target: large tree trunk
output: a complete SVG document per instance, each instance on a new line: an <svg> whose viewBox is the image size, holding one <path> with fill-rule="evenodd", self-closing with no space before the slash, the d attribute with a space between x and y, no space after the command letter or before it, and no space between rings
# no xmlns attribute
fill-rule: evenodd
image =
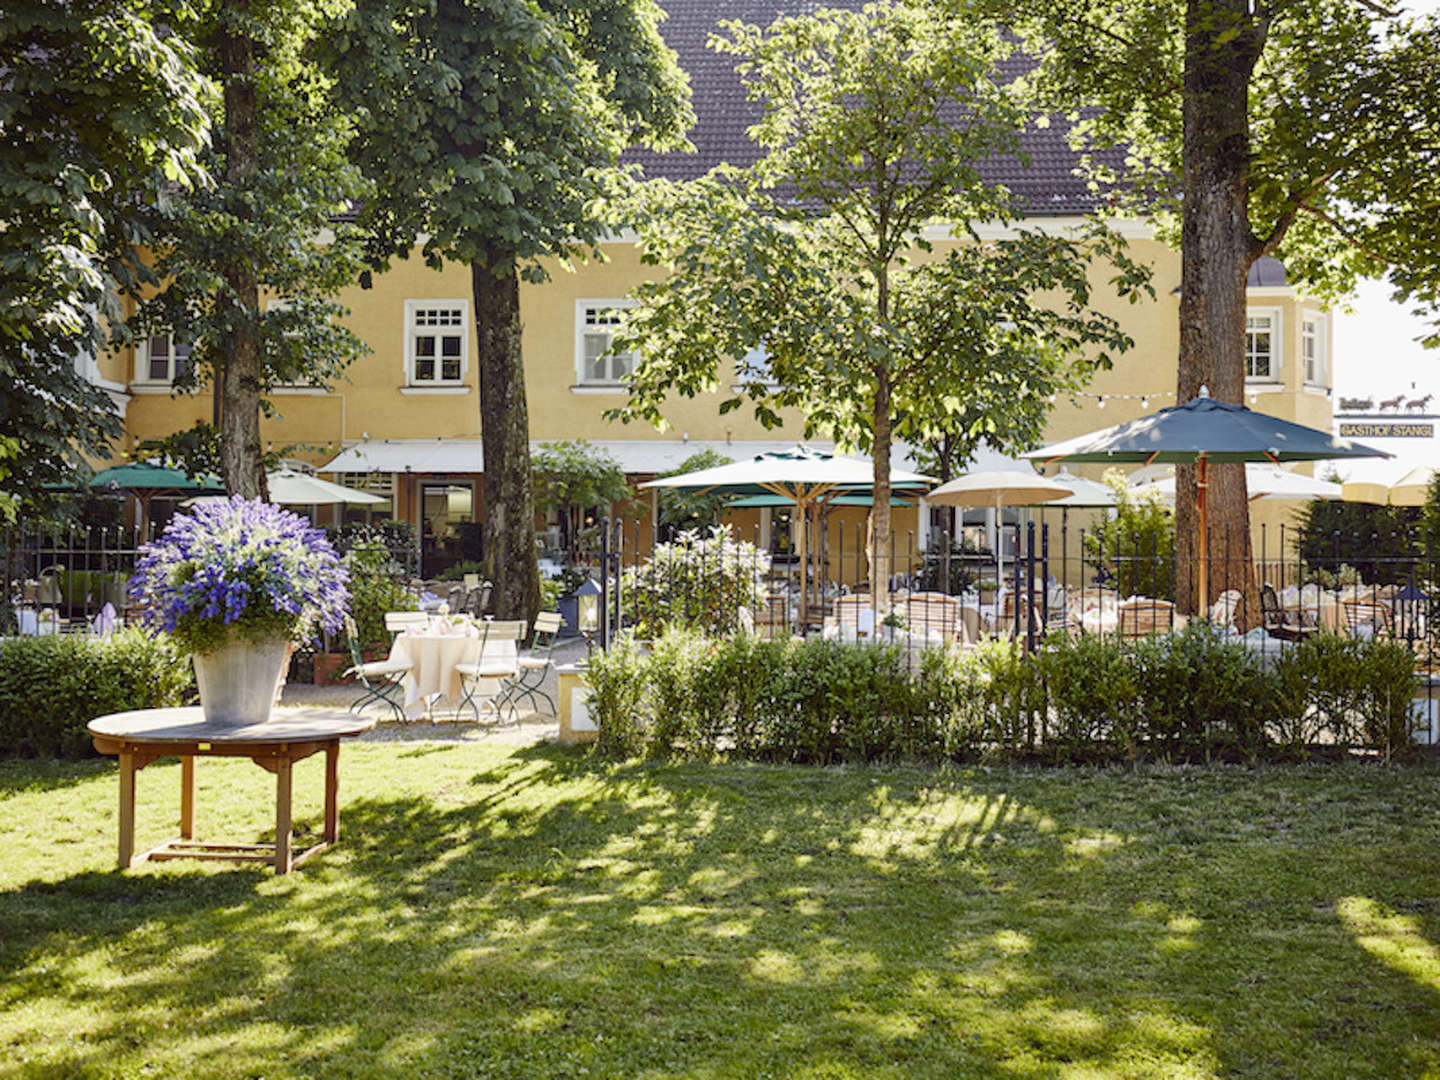
<svg viewBox="0 0 1440 1080"><path fill-rule="evenodd" d="M222 476L227 491L250 499L268 497L260 440L260 404L263 385L263 364L256 338L243 326L229 331L214 375L221 385L220 450ZM246 216L242 194L248 190L258 166L258 121L254 76L254 43L242 30L249 18L249 0L233 0L232 18L223 21L218 44L224 91L225 130L221 147L225 160L223 184L234 196L230 202L237 215ZM221 301L246 314L258 311L258 284L252 268L241 258L223 269L229 296Z"/></svg>
<svg viewBox="0 0 1440 1080"><path fill-rule="evenodd" d="M1263 36L1247 13L1247 0L1188 0L1184 84L1182 267L1177 403L1196 397L1203 385L1216 400L1242 404L1245 376L1246 278L1253 254L1248 211L1249 150L1248 87ZM1242 630L1257 622L1259 609L1251 560L1249 512L1243 465L1208 466L1208 596L1199 595L1199 520L1196 502L1196 468L1192 465L1177 466L1176 526L1177 602L1181 611L1202 613L1225 588L1239 589L1245 597Z"/></svg>
<svg viewBox="0 0 1440 1080"><path fill-rule="evenodd" d="M493 601L498 618L533 620L539 608L539 582L534 533L534 510L529 442L528 411L524 377L518 277L508 253L491 248L471 268L478 337L477 351L484 464L482 491L484 520L482 531L483 557L486 577L493 583Z"/></svg>

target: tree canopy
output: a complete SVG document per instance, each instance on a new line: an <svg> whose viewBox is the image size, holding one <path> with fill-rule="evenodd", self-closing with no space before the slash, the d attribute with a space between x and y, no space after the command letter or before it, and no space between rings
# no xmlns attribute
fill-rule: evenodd
<svg viewBox="0 0 1440 1080"><path fill-rule="evenodd" d="M328 80L304 55L321 25L318 6L293 0L232 1L201 5L184 29L197 43L197 63L229 89L214 118L215 145L202 159L214 181L174 194L160 205L154 225L153 266L164 287L142 304L134 324L141 335L165 333L192 346L190 367L174 380L180 393L210 381L216 387L221 471L230 489L254 496L264 482L264 459L259 440L259 413L271 407L265 396L275 386L329 383L367 346L337 319L346 312L333 296L354 281L362 270L355 230L335 217L368 192L345 151L351 125L331 108ZM236 70L235 52L246 52L245 71Z"/></svg>
<svg viewBox="0 0 1440 1080"><path fill-rule="evenodd" d="M539 607L539 587L533 539L534 504L519 314L519 279L544 280L543 257L565 258L594 251L603 226L597 208L622 151L630 144L677 145L691 118L684 78L656 29L661 13L653 0L360 0L332 26L323 46L346 108L358 118L354 156L377 187L358 215L375 266L406 255L423 236L422 255L432 267L451 259L471 266L483 451L484 560L498 615L529 619Z"/></svg>
<svg viewBox="0 0 1440 1080"><path fill-rule="evenodd" d="M736 358L739 389L720 404L722 413L749 403L766 426L778 425L785 407L803 410L806 435L824 433L874 455L876 580L888 566L890 457L893 438L934 439L950 433L972 446L983 438L1000 447L1033 445L1053 398L1079 387L1131 341L1114 319L1091 308L1090 266L1098 258L1113 264L1115 288L1134 299L1147 287L1148 271L1130 260L1119 237L1095 222L1068 233L1023 228L982 242L973 223L1003 221L1013 214L1008 191L983 182L977 163L991 155L1016 152L1024 114L1015 88L997 82L997 63L1009 47L996 24L898 3L779 19L766 29L730 23L713 47L736 57L751 97L762 102L764 117L751 133L763 153L749 169L720 168L693 184L648 184L638 196L649 207L641 230L646 262L673 270L669 278L642 286L615 347L639 352L628 403L613 415L663 425L667 398L718 390L724 358ZM941 253L932 249L937 231L959 241Z"/></svg>
<svg viewBox="0 0 1440 1080"><path fill-rule="evenodd" d="M24 498L38 497L45 485L62 482L91 455L100 455L122 428L106 391L94 383L95 361L123 316L114 287L138 280L147 271L135 259L135 247L148 239L136 208L158 202L167 189L184 189L205 177L199 156L208 136L208 107L214 99L213 86L195 70L192 48L182 38L157 28L156 7L141 0L80 0L62 5L45 0L11 0L0 23L0 325L0 439L14 440L19 447L0 486Z"/></svg>

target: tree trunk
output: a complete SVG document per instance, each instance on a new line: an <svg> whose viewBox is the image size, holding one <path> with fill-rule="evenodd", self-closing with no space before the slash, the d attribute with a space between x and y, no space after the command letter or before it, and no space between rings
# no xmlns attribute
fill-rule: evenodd
<svg viewBox="0 0 1440 1080"><path fill-rule="evenodd" d="M1249 153L1248 88L1264 34L1247 13L1247 0L1188 0L1186 16L1186 49L1184 73L1182 267L1177 404L1192 399L1205 387L1216 400L1242 404L1245 379L1246 278L1253 254L1248 211ZM1176 598L1180 611L1203 614L1218 593L1233 587L1243 594L1242 630L1257 622L1259 610L1251 559L1249 513L1243 465L1210 465L1207 497L1209 596L1199 596L1199 520L1196 502L1196 468L1192 465L1177 466L1176 527Z"/></svg>
<svg viewBox="0 0 1440 1080"><path fill-rule="evenodd" d="M882 370L877 373L873 417L874 429L873 452L873 500L872 511L873 537L870 556L870 583L872 602L881 611L888 607L888 574L891 552L891 484L892 398L889 372Z"/></svg>
<svg viewBox="0 0 1440 1080"><path fill-rule="evenodd" d="M257 340L244 324L230 328L216 363L215 377L221 386L220 453L223 482L229 493L251 499L268 497L260 439L260 406L263 383L263 364ZM244 200L258 167L258 121L254 75L254 42L244 31L249 18L249 0L234 0L231 17L223 21L218 43L224 93L224 135L220 148L225 158L223 185L232 193L231 205L237 216L248 217ZM239 258L223 269L228 295L220 301L243 320L259 310L258 284L252 268Z"/></svg>
<svg viewBox="0 0 1440 1080"><path fill-rule="evenodd" d="M484 467L482 489L484 520L482 530L484 575L493 583L493 601L497 618L533 621L539 607L539 582L534 533L534 516L528 418L523 362L518 277L508 253L490 247L471 267L478 344L477 353Z"/></svg>

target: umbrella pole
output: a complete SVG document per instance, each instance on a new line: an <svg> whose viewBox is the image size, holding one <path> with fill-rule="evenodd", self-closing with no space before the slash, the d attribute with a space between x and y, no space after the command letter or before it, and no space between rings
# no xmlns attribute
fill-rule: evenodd
<svg viewBox="0 0 1440 1080"><path fill-rule="evenodd" d="M808 624L808 606L807 565L808 555L806 541L806 530L809 514L809 500L804 498L797 498L798 531L795 539L799 568L800 592L800 612L799 631L802 637L806 635Z"/></svg>
<svg viewBox="0 0 1440 1080"><path fill-rule="evenodd" d="M1199 556L1199 589L1200 607L1199 614L1209 614L1208 571L1207 472L1207 458L1202 454L1197 460L1197 476L1196 480L1197 500L1197 509L1200 531L1198 548Z"/></svg>

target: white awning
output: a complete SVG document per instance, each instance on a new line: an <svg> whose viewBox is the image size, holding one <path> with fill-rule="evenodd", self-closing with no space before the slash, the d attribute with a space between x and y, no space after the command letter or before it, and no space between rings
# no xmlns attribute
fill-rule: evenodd
<svg viewBox="0 0 1440 1080"><path fill-rule="evenodd" d="M328 463L316 467L320 473L483 473L483 455L479 439L431 439L373 439L360 441L342 451ZM647 440L592 440L590 444L614 457L625 473L632 475L653 475L673 470L699 451L712 450L736 461L793 447L796 440L748 441L655 439ZM893 460L898 467L913 467L913 457L908 446L896 445ZM822 451L833 452L834 442L807 441L807 445ZM532 453L542 443L555 440L531 440Z"/></svg>
<svg viewBox="0 0 1440 1080"><path fill-rule="evenodd" d="M318 472L359 474L372 473L479 473L483 471L483 459L480 440L476 439L372 439L359 442L345 449L331 461L316 468Z"/></svg>

